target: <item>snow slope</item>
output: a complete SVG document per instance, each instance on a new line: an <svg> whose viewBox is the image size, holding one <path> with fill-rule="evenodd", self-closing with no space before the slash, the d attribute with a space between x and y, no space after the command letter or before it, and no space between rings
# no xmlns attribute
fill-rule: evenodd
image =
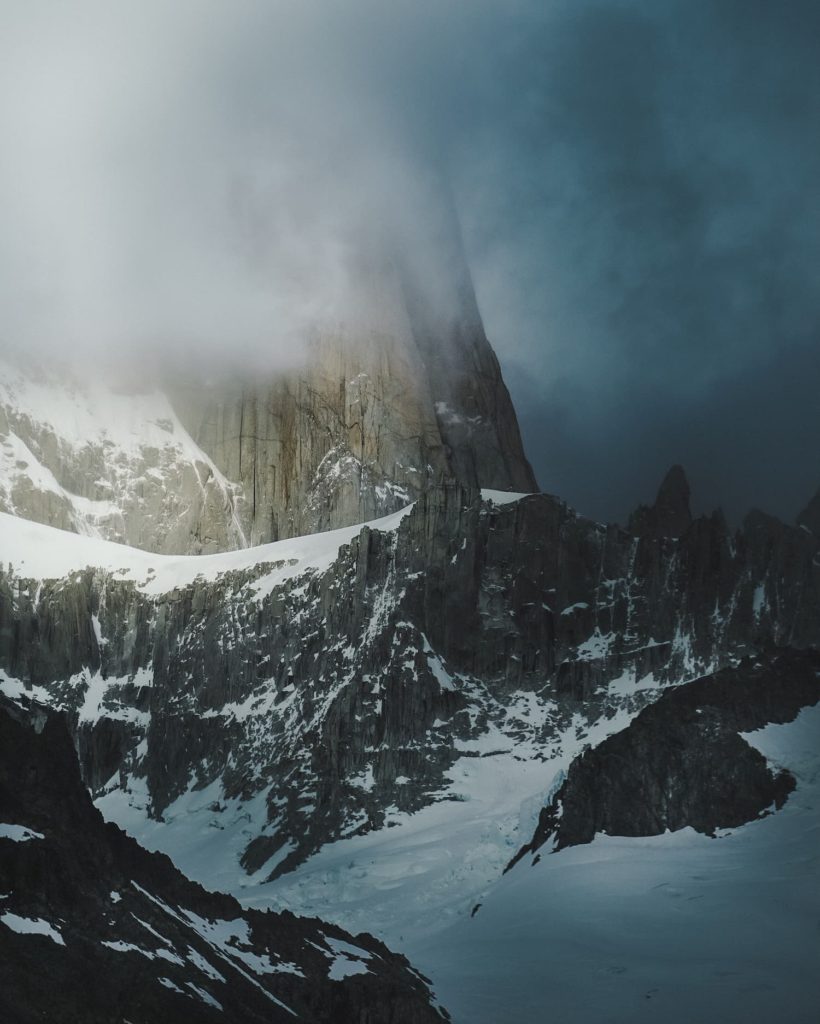
<svg viewBox="0 0 820 1024"><path fill-rule="evenodd" d="M482 488L481 495L483 500L491 502L496 505L500 506L512 503L530 495L526 492L519 492L505 491L487 488Z"/></svg>
<svg viewBox="0 0 820 1024"><path fill-rule="evenodd" d="M627 712L597 724L582 741L568 730L546 764L530 759L531 750L493 750L504 737L488 734L479 757L461 759L453 770L450 797L413 815L392 815L390 827L330 844L295 871L270 884L235 872L236 858L255 814L264 808L238 804L216 818L213 809L219 787L187 794L166 812L164 824L147 821L115 791L97 803L149 847L165 850L192 877L234 893L245 905L322 916L355 931L367 930L402 952L426 975L456 1024L518 1024L551 1019L567 1024L645 1024L707 1021L813 1024L820 1001L820 818L820 707L805 708L792 724L771 726L745 737L771 760L793 772L799 785L781 812L711 839L688 829L652 838L597 837L593 843L542 857L533 868L525 861L503 876L503 867L532 828L537 812L584 741L597 742L629 722Z"/></svg>
<svg viewBox="0 0 820 1024"><path fill-rule="evenodd" d="M248 546L237 512L243 489L225 477L185 429L166 395L154 389L135 387L115 388L88 374L81 381L43 372L36 374L0 359L0 510L92 537L103 537L152 550L196 552Z"/></svg>
<svg viewBox="0 0 820 1024"><path fill-rule="evenodd" d="M443 926L433 918L427 935L411 935L401 948L433 980L437 995L452 1012L455 1024L512 1024L553 1019L564 1024L690 1024L694 1021L724 1021L733 1024L815 1024L820 1003L820 706L804 709L792 724L771 726L745 737L771 760L792 770L799 783L782 812L710 839L689 829L652 838L597 837L593 843L545 856L533 867L523 862L497 882L477 914Z"/></svg>
<svg viewBox="0 0 820 1024"><path fill-rule="evenodd" d="M10 567L19 578L58 579L91 567L107 570L120 578L134 581L146 594L161 594L189 584L200 578L213 580L227 572L271 565L271 572L257 580L256 587L270 587L309 570L321 570L332 564L340 548L359 534L365 524L375 530L387 531L395 529L412 506L408 506L401 511L369 523L248 548L209 555L178 556L154 554L124 545L96 538L78 536L0 512L0 563Z"/></svg>
<svg viewBox="0 0 820 1024"><path fill-rule="evenodd" d="M239 897L249 905L269 905L306 914L324 913L354 929L389 935L394 943L417 942L423 945L433 931L468 917L474 906L494 888L508 862L533 829L540 809L580 749L626 727L634 715L624 709L581 730L576 721L545 749L535 740L513 741L493 726L471 745L448 773L451 783L440 801L411 815L392 814L387 828L328 844L298 870L271 883L243 891ZM519 694L510 701L513 714L533 729L545 711L529 694Z"/></svg>
<svg viewBox="0 0 820 1024"><path fill-rule="evenodd" d="M518 733L516 741L490 721L478 739L457 744L462 754L446 775L448 783L437 801L410 815L388 807L386 827L325 844L307 863L271 883L263 881L290 850L286 846L254 875L247 875L238 863L248 840L265 831L268 816L265 791L245 801L227 797L219 780L202 789L194 785L163 811L161 822L148 816L149 796L143 780L131 777L126 790L116 787L96 799L98 808L147 848L167 853L186 875L209 887L232 893L247 906L278 909L311 916L320 915L355 932L363 930L389 939L397 947L412 939L423 944L433 931L464 918L494 888L511 858L532 835L539 812L581 750L626 727L641 707L616 698L597 721L590 723L577 714L546 744L537 738L551 709L532 694L523 692L509 695L507 725Z"/></svg>

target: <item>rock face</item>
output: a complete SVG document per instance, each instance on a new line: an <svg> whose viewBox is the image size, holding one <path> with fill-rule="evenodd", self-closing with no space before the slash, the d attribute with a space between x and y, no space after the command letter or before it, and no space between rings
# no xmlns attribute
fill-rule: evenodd
<svg viewBox="0 0 820 1024"><path fill-rule="evenodd" d="M627 728L575 759L564 782L541 812L535 835L510 864L550 843L550 851L592 841L597 833L624 836L649 836L689 826L712 836L717 828L736 827L781 807L796 781L787 771L770 769L764 757L740 736L771 723L791 722L801 708L820 701L820 655L815 651L781 651L743 660L739 665L667 691L655 702L643 709Z"/></svg>
<svg viewBox="0 0 820 1024"><path fill-rule="evenodd" d="M594 726L604 735L657 696L661 687L712 672L770 644L810 647L820 642L820 572L817 537L756 512L733 534L720 515L694 520L679 538L654 530L638 535L585 520L552 496L535 495L500 505L455 485L426 490L410 513L380 524L188 563L115 548L87 549L91 542L75 537L76 555L58 534L59 559L48 560L55 534L9 519L0 534L0 686L11 698L27 694L67 712L73 727L85 778L107 813L171 818L198 793L212 793L214 828L237 828L236 844L244 869L268 878L290 870L329 840L381 827L436 800L458 799L458 760L518 746L522 757L545 759L571 735L574 743ZM34 567L27 550L61 568L55 574Z"/></svg>
<svg viewBox="0 0 820 1024"><path fill-rule="evenodd" d="M237 387L234 392L177 389L173 401L192 437L213 459L225 477L240 484L245 498L239 515L252 544L365 521L399 509L432 483L450 479L464 485L531 493L538 488L523 451L515 413L496 358L488 342L471 291L451 318L431 324L396 281L385 281L381 288L392 300L383 321L361 326L353 336L344 330L312 340L305 368L262 385Z"/></svg>
<svg viewBox="0 0 820 1024"><path fill-rule="evenodd" d="M186 381L179 378L163 393L139 387L116 390L86 378L72 384L63 376L33 375L11 365L0 366L0 509L39 522L163 553L208 553L350 525L393 512L414 500L427 485L454 480L465 486L531 492L538 488L523 451L515 413L495 356L485 335L466 270L446 309L432 314L405 278L389 265L368 284L366 319L319 330L306 340L298 368L268 374L251 382L218 376L215 383L195 370Z"/></svg>
<svg viewBox="0 0 820 1024"><path fill-rule="evenodd" d="M0 708L0 1016L17 1024L46 1020L59 1024L119 1021L234 1022L241 1024L299 1019L332 1024L425 1024L448 1019L432 1006L429 989L407 962L367 935L352 936L322 921L243 909L229 896L210 893L183 877L163 854L149 854L112 824L105 824L82 784L69 734L59 717L29 708L37 730L20 722L18 711L3 704Z"/></svg>

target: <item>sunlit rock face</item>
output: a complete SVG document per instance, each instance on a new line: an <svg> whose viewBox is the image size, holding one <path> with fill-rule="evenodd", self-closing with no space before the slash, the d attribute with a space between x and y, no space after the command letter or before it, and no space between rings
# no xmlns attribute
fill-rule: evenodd
<svg viewBox="0 0 820 1024"><path fill-rule="evenodd" d="M247 534L254 543L346 525L390 513L416 498L426 485L449 478L465 485L520 491L537 489L523 452L515 414L496 359L475 310L449 322L427 323L398 290L385 288L396 302L381 323L364 321L352 334L345 327L313 338L304 370L258 385L181 393L174 402L193 437L229 479L242 485L240 516Z"/></svg>
<svg viewBox="0 0 820 1024"><path fill-rule="evenodd" d="M229 365L230 339L226 339L226 357L217 368L194 359L152 377L155 388L120 379L113 388L87 368L67 381L65 374L33 369L18 361L0 374L0 509L43 523L163 553L209 553L348 525L397 511L438 481L529 492L537 486L523 451L516 416L496 358L485 335L467 272L457 261L452 284L431 299L429 289L389 260L358 274L353 301L292 342L298 350L284 367L279 356L267 362L262 351L256 371Z"/></svg>

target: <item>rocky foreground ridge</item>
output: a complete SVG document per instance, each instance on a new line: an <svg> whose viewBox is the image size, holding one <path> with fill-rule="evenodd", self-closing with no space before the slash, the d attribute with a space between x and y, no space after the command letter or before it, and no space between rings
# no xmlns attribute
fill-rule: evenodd
<svg viewBox="0 0 820 1024"><path fill-rule="evenodd" d="M592 523L550 495L501 496L453 486L424 490L412 509L380 523L248 552L176 561L76 538L73 550L62 534L7 518L0 533L0 666L3 691L11 698L31 697L67 713L86 781L114 817L123 806L160 822L191 794L211 793L213 828L242 818L241 865L258 879L281 875L333 839L382 827L434 801L460 799L457 768L461 760L513 751L516 757L547 761L564 744L619 730L667 685L713 672L771 644L805 648L820 641L820 540L804 522L793 527L756 512L735 532L719 514L692 519L677 469L662 485L656 505L637 513L628 529ZM56 542L61 560L47 561Z"/></svg>
<svg viewBox="0 0 820 1024"><path fill-rule="evenodd" d="M243 910L232 897L211 893L185 879L164 855L147 853L113 824L105 824L81 781L73 746L62 718L30 706L25 717L18 708L0 700L0 1017L11 1024L48 1020L57 1024L123 1021L138 1024L160 1021L253 1023L301 1020L334 1024L427 1024L448 1018L433 1006L425 981L400 957L366 934L353 937L332 924L286 914Z"/></svg>

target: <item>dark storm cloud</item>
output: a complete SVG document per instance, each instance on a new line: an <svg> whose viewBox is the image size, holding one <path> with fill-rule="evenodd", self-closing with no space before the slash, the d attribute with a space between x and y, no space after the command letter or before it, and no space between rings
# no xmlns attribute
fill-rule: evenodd
<svg viewBox="0 0 820 1024"><path fill-rule="evenodd" d="M702 507L722 503L733 516L754 503L790 516L820 481L817 269L820 264L820 73L816 56L820 8L813 0L416 0L303 0L113 4L92 0L66 5L24 1L3 3L0 19L0 216L0 293L4 338L49 353L81 347L95 353L152 348L281 365L293 359L310 324L362 317L362 254L397 253L424 283L431 303L446 307L452 282L439 228L452 202L458 210L482 312L519 408L527 445L541 484L598 518L615 518L651 494L668 463L686 464Z"/></svg>
<svg viewBox="0 0 820 1024"><path fill-rule="evenodd" d="M511 184L491 223L481 219L488 206L477 203L465 215L487 327L500 345L540 483L600 518L622 517L638 497L649 500L666 465L679 460L689 468L700 507L722 503L734 517L754 503L791 517L820 481L820 383L817 274L820 267L820 76L815 48L820 32L820 8L814 3L607 3L554 6L537 43L522 50L505 141L472 172L471 189L486 198L505 179Z"/></svg>

